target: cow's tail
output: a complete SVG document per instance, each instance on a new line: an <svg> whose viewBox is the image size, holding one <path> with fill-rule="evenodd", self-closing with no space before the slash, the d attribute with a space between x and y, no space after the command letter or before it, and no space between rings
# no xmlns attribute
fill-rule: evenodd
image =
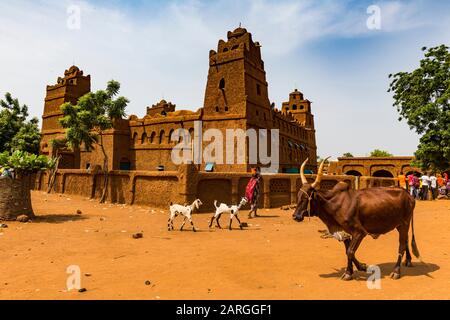
<svg viewBox="0 0 450 320"><path fill-rule="evenodd" d="M423 261L420 255L415 238L414 229L414 208L415 204L414 202L413 209L411 220L411 225L412 235L411 246L412 252L417 259L419 259L419 261L423 262Z"/></svg>
<svg viewBox="0 0 450 320"><path fill-rule="evenodd" d="M214 205L216 209L218 208L217 204L217 200L214 200Z"/></svg>

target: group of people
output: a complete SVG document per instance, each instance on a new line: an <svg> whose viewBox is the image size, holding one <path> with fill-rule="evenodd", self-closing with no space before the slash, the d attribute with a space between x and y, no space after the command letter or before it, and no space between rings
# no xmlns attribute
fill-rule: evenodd
<svg viewBox="0 0 450 320"><path fill-rule="evenodd" d="M449 178L446 172L442 174L428 174L426 173L421 176L418 174L412 173L406 176L402 172L398 177L400 187L405 188L415 199L424 200L429 200L429 193L431 193L431 199L434 200L440 195L446 196L450 196L450 183Z"/></svg>

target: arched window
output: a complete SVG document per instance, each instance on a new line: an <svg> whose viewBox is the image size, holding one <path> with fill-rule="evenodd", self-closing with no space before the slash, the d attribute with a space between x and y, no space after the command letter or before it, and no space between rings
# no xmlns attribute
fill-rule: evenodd
<svg viewBox="0 0 450 320"><path fill-rule="evenodd" d="M230 49L233 50L240 48L239 47L239 45L235 45Z"/></svg>
<svg viewBox="0 0 450 320"><path fill-rule="evenodd" d="M222 77L219 83L219 88L220 90L224 90L225 88L225 79L223 78Z"/></svg>
<svg viewBox="0 0 450 320"><path fill-rule="evenodd" d="M152 132L151 136L150 137L150 143L155 143L156 132Z"/></svg>
<svg viewBox="0 0 450 320"><path fill-rule="evenodd" d="M162 144L163 142L164 137L165 133L164 130L161 130L159 137L159 144Z"/></svg>
<svg viewBox="0 0 450 320"><path fill-rule="evenodd" d="M133 137L133 144L136 144L137 142L138 137L138 133L136 132L134 132Z"/></svg>
<svg viewBox="0 0 450 320"><path fill-rule="evenodd" d="M374 172L372 176L375 177L381 177L390 178L394 178L393 174L389 171L385 170L381 169L383 170L379 170L375 172Z"/></svg>
<svg viewBox="0 0 450 320"><path fill-rule="evenodd" d="M223 51L223 52L227 52L228 50L228 48L224 48Z"/></svg>
<svg viewBox="0 0 450 320"><path fill-rule="evenodd" d="M219 108L220 107L216 106L215 111L218 112L219 112Z"/></svg>
<svg viewBox="0 0 450 320"><path fill-rule="evenodd" d="M228 106L225 106L225 110L226 112L230 110L229 109Z"/></svg>
<svg viewBox="0 0 450 320"><path fill-rule="evenodd" d="M147 134L144 132L141 137L141 144L147 143Z"/></svg>
<svg viewBox="0 0 450 320"><path fill-rule="evenodd" d="M359 171L355 170L349 170L351 171L348 171L344 174L348 175L357 176L362 176L362 175Z"/></svg>
<svg viewBox="0 0 450 320"><path fill-rule="evenodd" d="M294 104L292 107L293 110L297 110L297 105Z"/></svg>
<svg viewBox="0 0 450 320"><path fill-rule="evenodd" d="M170 144L175 142L172 140L172 138L174 133L174 129L171 129L169 133L168 142Z"/></svg>

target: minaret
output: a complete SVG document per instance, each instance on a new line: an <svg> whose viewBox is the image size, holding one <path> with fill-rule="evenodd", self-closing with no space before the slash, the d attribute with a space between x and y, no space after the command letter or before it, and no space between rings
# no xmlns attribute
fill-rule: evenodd
<svg viewBox="0 0 450 320"><path fill-rule="evenodd" d="M270 103L268 97L268 86L264 69L264 63L261 58L260 46L258 42L253 42L251 33L247 32L246 28L239 27L227 33L227 41L219 40L217 51L211 50L209 56L209 69L204 104L204 110L205 116L224 117L229 117L229 115L240 115L244 117L250 112L251 113L259 109L268 112L270 109Z"/></svg>
<svg viewBox="0 0 450 320"><path fill-rule="evenodd" d="M209 54L209 68L203 110L203 130L212 128L222 130L225 137L225 130L229 128L246 130L250 128L266 127L271 116L270 102L268 96L268 85L264 68L264 63L261 57L261 47L259 43L252 40L252 35L245 28L239 27L227 33L227 41L219 40L217 50L211 50ZM217 171L249 171L253 165L249 165L249 152L247 144L245 152L247 160L245 164L224 164L216 166Z"/></svg>
<svg viewBox="0 0 450 320"><path fill-rule="evenodd" d="M67 102L74 104L76 104L79 98L90 91L90 75L84 76L82 71L77 66L73 66L64 72L64 78L58 77L57 84L47 86L46 91L47 89L45 100L41 134L42 135L41 144L41 153L52 157L52 152L50 140L57 138L64 137L65 131L61 126L58 120L64 115L60 109L61 105ZM63 166L70 166L70 163L62 161Z"/></svg>
<svg viewBox="0 0 450 320"><path fill-rule="evenodd" d="M314 117L311 111L311 103L308 99L304 99L304 94L296 89L289 94L289 101L283 102L282 107L282 113L289 113L301 124L306 128L314 129Z"/></svg>

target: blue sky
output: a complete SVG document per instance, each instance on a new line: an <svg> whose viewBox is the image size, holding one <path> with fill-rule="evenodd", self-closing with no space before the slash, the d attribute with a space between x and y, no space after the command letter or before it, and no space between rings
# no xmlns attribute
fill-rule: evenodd
<svg viewBox="0 0 450 320"><path fill-rule="evenodd" d="M143 116L146 107L164 98L176 104L178 108L194 110L202 106L207 74L209 49L216 49L218 39L226 39L226 32L242 23L262 45L262 53L267 73L270 100L280 106L296 86L313 102L317 133L318 153L322 156L330 155L334 158L345 152L363 156L375 148L385 149L397 155L411 155L417 146L418 138L405 123L400 123L390 95L386 92L389 84L388 74L415 69L422 55L421 46L450 45L450 1L406 1L346 1L338 0L272 1L266 0L244 1L231 0L207 1L55 1L51 0L29 1L0 1L0 96L9 91L29 106L32 115L41 117L46 84L55 84L57 78L74 62L92 77L93 90L103 88L108 80L114 78L122 83L122 93L131 100L127 113ZM367 8L375 4L380 10L381 30L367 29ZM80 6L80 30L70 30L67 26L67 8L72 5Z"/></svg>

